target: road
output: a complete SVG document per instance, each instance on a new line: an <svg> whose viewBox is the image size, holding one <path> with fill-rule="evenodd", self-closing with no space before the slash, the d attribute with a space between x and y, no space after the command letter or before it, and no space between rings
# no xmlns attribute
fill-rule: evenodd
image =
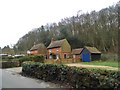
<svg viewBox="0 0 120 90"><path fill-rule="evenodd" d="M0 69L1 72L2 70L2 75L0 71L0 75L2 78L2 84L0 87L1 88L2 85L2 89L3 88L60 88L60 86L59 85L48 82L45 82L41 80L29 78L28 77L24 77L17 73L12 71L9 70L11 69L5 70L7 69L1 69L3 70Z"/></svg>

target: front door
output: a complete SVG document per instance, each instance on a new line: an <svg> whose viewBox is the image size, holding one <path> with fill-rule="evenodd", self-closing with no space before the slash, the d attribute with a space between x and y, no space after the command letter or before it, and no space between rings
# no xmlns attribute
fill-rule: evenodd
<svg viewBox="0 0 120 90"><path fill-rule="evenodd" d="M82 54L82 58L83 62L90 62L90 54L88 53L84 54Z"/></svg>
<svg viewBox="0 0 120 90"><path fill-rule="evenodd" d="M57 59L59 59L59 55L57 53L56 58Z"/></svg>

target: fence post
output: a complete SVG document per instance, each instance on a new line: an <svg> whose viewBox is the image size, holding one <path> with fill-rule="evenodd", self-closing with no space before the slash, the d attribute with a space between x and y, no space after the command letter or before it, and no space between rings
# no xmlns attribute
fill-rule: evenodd
<svg viewBox="0 0 120 90"><path fill-rule="evenodd" d="M62 64L62 59L58 59L60 60L59 63Z"/></svg>

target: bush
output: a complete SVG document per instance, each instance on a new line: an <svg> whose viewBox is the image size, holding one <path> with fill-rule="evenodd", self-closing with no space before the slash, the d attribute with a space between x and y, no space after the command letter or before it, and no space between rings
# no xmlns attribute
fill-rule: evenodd
<svg viewBox="0 0 120 90"><path fill-rule="evenodd" d="M42 56L24 56L26 57L19 58L20 66L23 62L28 61L40 62L43 63L44 61L44 57Z"/></svg>
<svg viewBox="0 0 120 90"><path fill-rule="evenodd" d="M0 68L9 68L16 67L20 66L20 65L18 61L4 61L0 62L1 64L2 62L2 66Z"/></svg>
<svg viewBox="0 0 120 90"><path fill-rule="evenodd" d="M119 88L120 86L120 81L119 83L120 79L119 74L117 71L112 71L100 70L90 69L90 70L85 68L69 67L65 65L48 64L39 63L37 62L38 63L32 62L24 62L22 65L22 71L23 75L31 76L33 77L47 81L51 81L64 83L67 84L67 83L73 87L74 88L101 88L99 87L106 88Z"/></svg>
<svg viewBox="0 0 120 90"><path fill-rule="evenodd" d="M43 63L44 61L44 57L42 56L34 56L32 57L33 61L38 62L39 62Z"/></svg>
<svg viewBox="0 0 120 90"><path fill-rule="evenodd" d="M108 53L110 54L101 54L101 60L104 61L109 61L107 60L114 61L118 61L118 55L116 54L112 54Z"/></svg>
<svg viewBox="0 0 120 90"><path fill-rule="evenodd" d="M23 62L27 61L31 61L34 60L30 57L26 56L18 59L20 63L20 66Z"/></svg>

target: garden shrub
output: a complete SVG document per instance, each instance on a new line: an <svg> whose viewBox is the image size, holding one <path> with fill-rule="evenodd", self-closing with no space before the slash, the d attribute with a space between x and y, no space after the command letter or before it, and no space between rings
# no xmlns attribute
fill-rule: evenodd
<svg viewBox="0 0 120 90"><path fill-rule="evenodd" d="M23 69L22 67L22 74L25 75L30 76L47 81L57 82L66 83L64 84L69 84L71 87L76 88L120 88L120 74L116 71L99 70L95 69L90 69L74 67L70 67L65 65L49 64L45 64L37 62L24 62L22 65Z"/></svg>
<svg viewBox="0 0 120 90"><path fill-rule="evenodd" d="M20 63L20 66L23 62L27 61L31 61L34 60L30 57L27 56L23 57L22 57L18 59Z"/></svg>
<svg viewBox="0 0 120 90"><path fill-rule="evenodd" d="M44 61L44 57L42 56L24 56L26 57L19 58L20 66L23 62L27 61L30 61L43 63Z"/></svg>
<svg viewBox="0 0 120 90"><path fill-rule="evenodd" d="M3 58L0 63L3 65L0 67L1 68L9 68L14 67L21 66L22 63L26 61L40 62L43 63L44 61L44 57L42 56L25 56L17 58L9 57Z"/></svg>
<svg viewBox="0 0 120 90"><path fill-rule="evenodd" d="M2 62L2 66L0 68L9 68L16 67L20 66L20 65L18 61L4 61L0 62L1 64Z"/></svg>
<svg viewBox="0 0 120 90"><path fill-rule="evenodd" d="M101 54L101 60L104 61L118 61L118 55L116 54Z"/></svg>
<svg viewBox="0 0 120 90"><path fill-rule="evenodd" d="M35 55L37 56L32 56L33 61L37 62L41 62L42 64L44 61L44 57L43 56L39 56Z"/></svg>

